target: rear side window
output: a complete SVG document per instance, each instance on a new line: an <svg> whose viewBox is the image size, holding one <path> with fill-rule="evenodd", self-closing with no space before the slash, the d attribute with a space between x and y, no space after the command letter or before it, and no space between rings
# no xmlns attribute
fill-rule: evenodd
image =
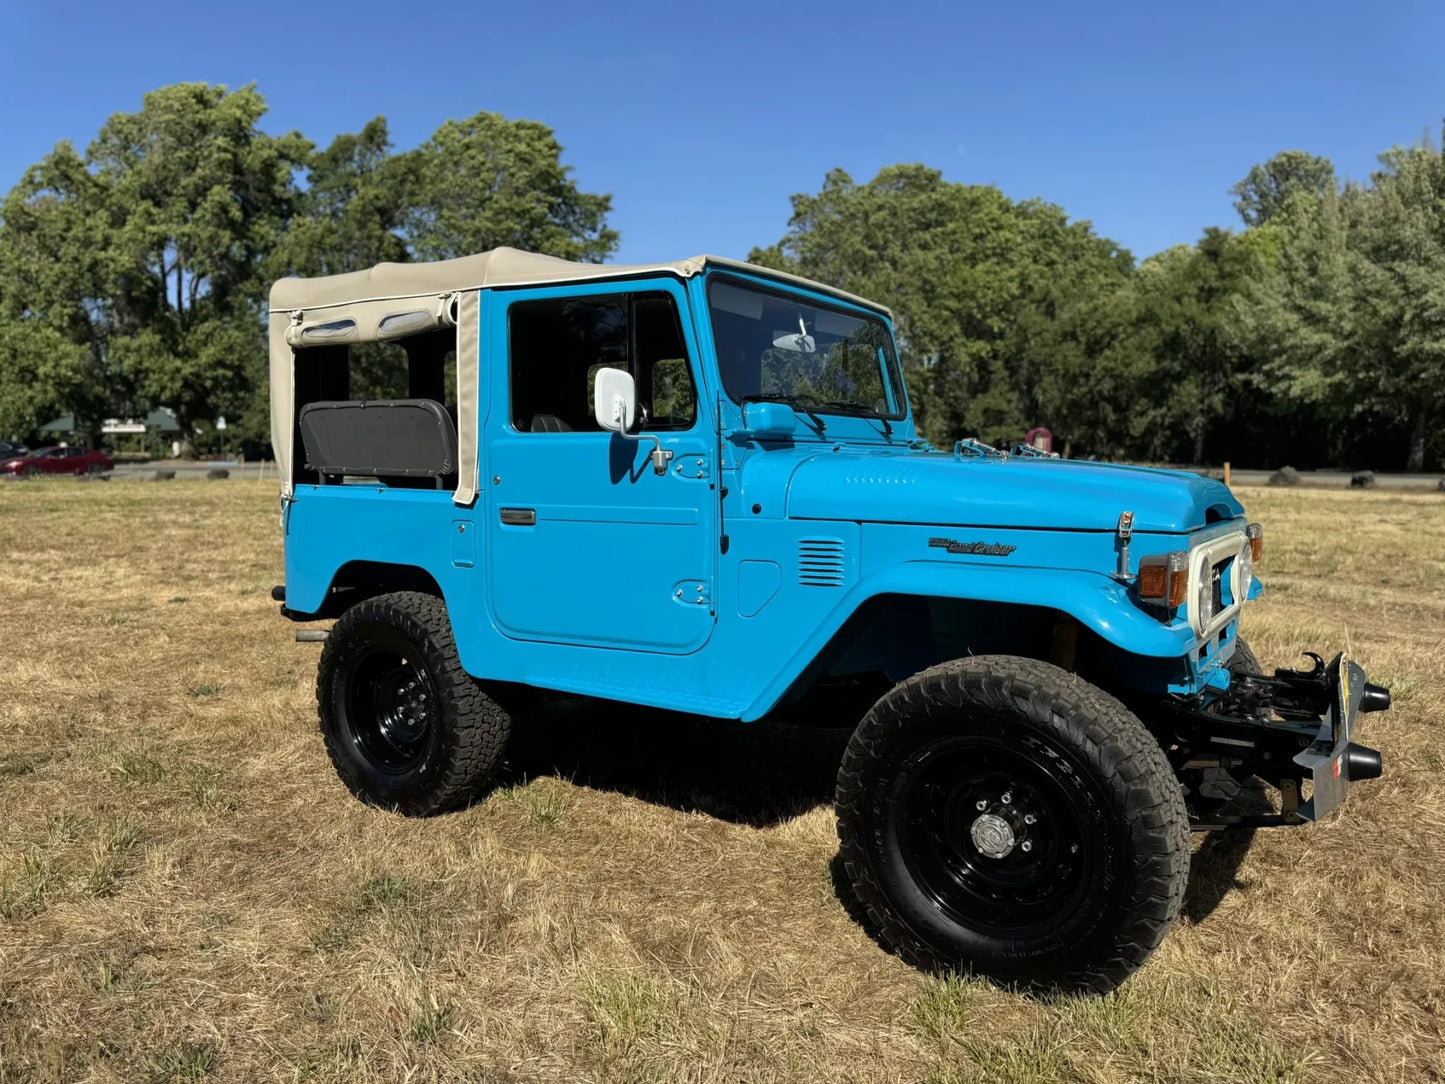
<svg viewBox="0 0 1445 1084"><path fill-rule="evenodd" d="M592 386L596 371L605 366L632 372L646 420L641 429L690 429L696 418L696 397L675 300L667 293L636 293L548 299L515 303L509 308L510 409L513 428L524 433L599 431L593 411Z"/></svg>

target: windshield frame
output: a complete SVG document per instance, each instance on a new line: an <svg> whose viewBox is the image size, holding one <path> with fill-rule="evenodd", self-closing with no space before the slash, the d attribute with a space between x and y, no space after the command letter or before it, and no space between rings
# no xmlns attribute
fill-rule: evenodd
<svg viewBox="0 0 1445 1084"><path fill-rule="evenodd" d="M896 423L905 422L910 416L910 405L891 321L882 311L856 305L802 288L768 281L732 272L711 273L707 278L704 292L713 357L719 384L730 402L741 408L745 402L780 401L797 412ZM787 397L772 398L765 393L736 394L729 386L721 363L717 337L718 331L714 313L712 289L715 282L833 311L853 319L878 321L886 333L887 353L882 375L890 385L883 393L886 402L890 392L896 405L894 414L878 411L865 403L858 403L856 408L841 407L821 401L798 405L786 404Z"/></svg>

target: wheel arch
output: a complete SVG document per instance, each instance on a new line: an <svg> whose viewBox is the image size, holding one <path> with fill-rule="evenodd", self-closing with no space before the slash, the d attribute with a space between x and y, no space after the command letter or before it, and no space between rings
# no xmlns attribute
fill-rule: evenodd
<svg viewBox="0 0 1445 1084"><path fill-rule="evenodd" d="M1050 661L1081 672L1106 688L1140 683L1159 688L1184 679L1193 634L1186 628L1168 625L1136 606L1122 583L1095 573L1064 569L1010 569L992 565L912 562L867 579L840 604L835 621L822 625L742 717L754 720L777 705L797 698L828 677L880 671L895 683L942 661L972 654L1007 654Z"/></svg>
<svg viewBox="0 0 1445 1084"><path fill-rule="evenodd" d="M332 575L325 589L317 599L297 599L294 606L288 592L286 614L300 620L309 620L336 617L360 601L395 592L408 591L429 595L445 601L445 595L437 579L425 568L412 564L363 560L351 560L340 565Z"/></svg>

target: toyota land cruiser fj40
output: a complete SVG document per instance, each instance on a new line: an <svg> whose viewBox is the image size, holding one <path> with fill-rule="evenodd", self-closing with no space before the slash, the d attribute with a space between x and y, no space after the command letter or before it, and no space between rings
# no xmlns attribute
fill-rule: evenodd
<svg viewBox="0 0 1445 1084"><path fill-rule="evenodd" d="M939 451L915 431L887 308L819 283L712 256L644 267L578 264L503 248L471 257L275 283L269 304L273 438L281 473L286 582L274 592L287 618L335 620L324 638L317 685L321 731L340 778L361 800L414 816L455 809L482 793L498 769L526 687L751 722L828 684L873 675L888 691L838 723L855 726L836 779L843 868L884 939L919 967L970 970L1025 985L1108 990L1144 962L1179 911L1190 861L1189 830L1313 822L1341 804L1351 782L1380 775L1380 755L1352 741L1359 714L1389 707L1389 694L1346 657L1265 675L1238 634L1241 608L1259 594L1263 534L1224 484L1188 473L1071 461L1021 448L1009 455L968 439ZM407 397L367 402L350 394L351 346L394 342L407 354ZM1254 778L1279 791L1269 812L1241 812L1229 799Z"/></svg>

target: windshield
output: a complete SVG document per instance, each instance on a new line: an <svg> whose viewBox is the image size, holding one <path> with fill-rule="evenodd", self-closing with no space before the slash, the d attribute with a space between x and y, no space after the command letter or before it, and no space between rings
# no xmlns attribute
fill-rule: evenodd
<svg viewBox="0 0 1445 1084"><path fill-rule="evenodd" d="M716 351L724 388L735 401L775 400L822 413L851 413L897 420L905 416L905 399L892 338L883 319L808 301L794 295L724 279L713 279L709 285L709 305Z"/></svg>

